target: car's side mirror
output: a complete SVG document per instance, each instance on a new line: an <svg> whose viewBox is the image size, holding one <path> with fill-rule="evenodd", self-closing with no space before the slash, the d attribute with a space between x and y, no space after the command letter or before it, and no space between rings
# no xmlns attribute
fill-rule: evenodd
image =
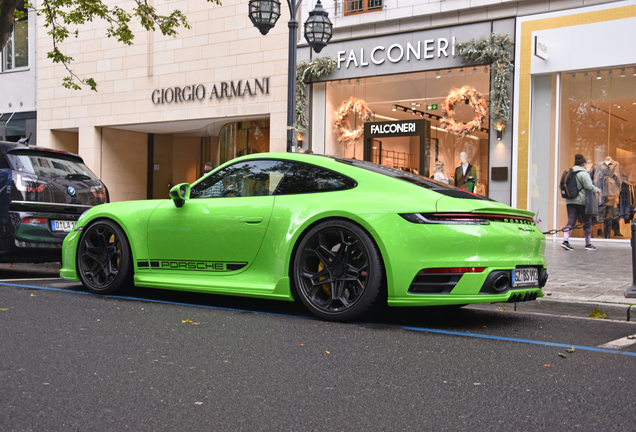
<svg viewBox="0 0 636 432"><path fill-rule="evenodd" d="M171 188L169 194L175 205L178 208L182 207L186 200L189 199L190 193L190 185L187 183L181 183Z"/></svg>

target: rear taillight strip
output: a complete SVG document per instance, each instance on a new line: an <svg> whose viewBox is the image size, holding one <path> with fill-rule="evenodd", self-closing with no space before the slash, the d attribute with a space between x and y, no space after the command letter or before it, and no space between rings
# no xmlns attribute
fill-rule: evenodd
<svg viewBox="0 0 636 432"><path fill-rule="evenodd" d="M532 218L517 216L513 216L493 214L454 213L432 213L428 214L420 213L410 213L408 214L399 214L405 219L412 223L425 224L451 224L474 225L488 225L492 222L497 222L512 223L528 225L535 225Z"/></svg>

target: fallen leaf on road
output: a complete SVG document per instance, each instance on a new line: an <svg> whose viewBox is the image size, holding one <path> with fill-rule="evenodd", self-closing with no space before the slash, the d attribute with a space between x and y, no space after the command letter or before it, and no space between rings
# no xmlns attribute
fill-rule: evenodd
<svg viewBox="0 0 636 432"><path fill-rule="evenodd" d="M330 352L329 351L325 351L325 353L330 354Z"/></svg>
<svg viewBox="0 0 636 432"><path fill-rule="evenodd" d="M30 297L36 297L36 295L32 294L31 293Z"/></svg>
<svg viewBox="0 0 636 432"><path fill-rule="evenodd" d="M569 353L575 352L575 348L573 347L569 349L567 349L565 350Z"/></svg>
<svg viewBox="0 0 636 432"><path fill-rule="evenodd" d="M544 367L549 368L551 367L550 364L545 364Z"/></svg>
<svg viewBox="0 0 636 432"><path fill-rule="evenodd" d="M191 323L193 322L189 319L185 319L187 320L182 320L182 323Z"/></svg>
<svg viewBox="0 0 636 432"><path fill-rule="evenodd" d="M561 358L566 358L567 356L567 355L562 353L558 353L558 356L563 357Z"/></svg>
<svg viewBox="0 0 636 432"><path fill-rule="evenodd" d="M498 307L498 310L503 311L505 311L505 308L501 307Z"/></svg>
<svg viewBox="0 0 636 432"><path fill-rule="evenodd" d="M591 318L596 319L604 319L608 318L608 314L606 313L603 314L598 308L594 308L592 313L588 316Z"/></svg>
<svg viewBox="0 0 636 432"><path fill-rule="evenodd" d="M0 308L0 311L7 311L10 309L6 308Z"/></svg>

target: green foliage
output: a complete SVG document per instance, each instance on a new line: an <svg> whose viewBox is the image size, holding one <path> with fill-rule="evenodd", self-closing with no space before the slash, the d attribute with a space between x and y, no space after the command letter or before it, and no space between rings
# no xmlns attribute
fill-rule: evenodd
<svg viewBox="0 0 636 432"><path fill-rule="evenodd" d="M492 123L495 128L500 124L502 129L510 119L510 90L509 83L513 68L512 59L512 47L514 44L510 39L509 35L502 36L492 33L489 39L482 38L478 40L472 39L469 42L457 44L455 57L461 57L462 63L475 64L491 64L491 68L494 72L490 97L490 114Z"/></svg>
<svg viewBox="0 0 636 432"><path fill-rule="evenodd" d="M319 57L312 61L306 60L302 60L297 64L296 81L296 132L305 133L308 127L308 121L306 115L306 108L308 100L307 89L307 82L313 80L317 79L332 72L335 68L337 64L336 60L327 56L323 57Z"/></svg>
<svg viewBox="0 0 636 432"><path fill-rule="evenodd" d="M73 58L65 55L59 50L59 45L65 42L70 36L78 37L78 27L87 23L100 19L109 23L105 34L126 45L133 45L134 35L130 27L131 20L138 20L144 29L148 31L154 31L158 28L164 36L176 36L178 27L191 28L185 15L179 10L174 10L167 16L159 14L156 9L145 0L134 0L136 6L130 12L118 6L109 7L100 0L41 0L39 8L29 3L28 8L36 9L38 15L44 18L44 26L48 29L47 34L53 38L53 49L46 55L55 63L62 63L69 73L63 80L62 87L78 90L85 86L89 86L92 90L96 91L97 84L93 78L79 78L70 67ZM217 5L221 5L221 0L206 0Z"/></svg>

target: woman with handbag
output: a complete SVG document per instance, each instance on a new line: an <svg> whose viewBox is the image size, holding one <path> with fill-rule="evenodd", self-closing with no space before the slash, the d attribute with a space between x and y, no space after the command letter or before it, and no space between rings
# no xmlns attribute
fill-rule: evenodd
<svg viewBox="0 0 636 432"><path fill-rule="evenodd" d="M600 191L593 183L585 167L586 160L582 154L576 154L574 164L572 171L575 176L580 193L572 198L565 199L568 216L568 222L564 229L564 240L561 246L566 250L570 251L574 249L569 243L569 239L572 227L576 224L577 218L581 217L585 225L583 229L585 241L585 249L592 251L597 250L591 243L592 230L591 223L592 214L586 214L586 192L590 191L595 194Z"/></svg>

